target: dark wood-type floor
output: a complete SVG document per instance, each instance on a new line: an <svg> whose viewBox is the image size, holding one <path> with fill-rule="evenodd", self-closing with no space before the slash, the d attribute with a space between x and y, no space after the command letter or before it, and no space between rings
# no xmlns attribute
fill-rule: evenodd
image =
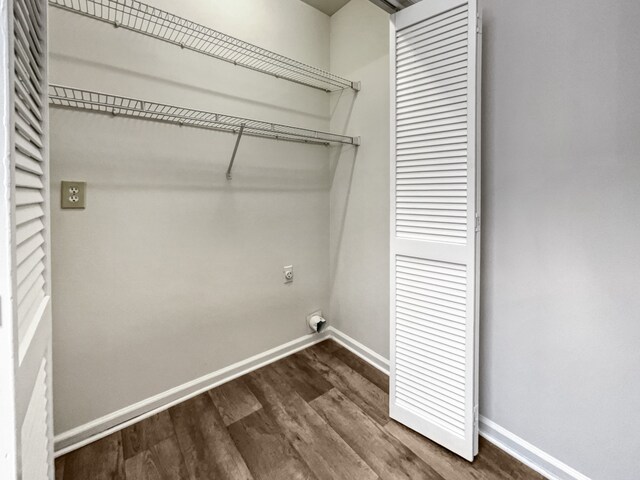
<svg viewBox="0 0 640 480"><path fill-rule="evenodd" d="M257 480L332 479L423 479L438 480L543 479L539 475L488 442L481 441L479 456L471 464L390 419L388 415L388 377L333 341L328 340L209 391L57 459L56 464L56 480L182 480L253 479Z"/></svg>

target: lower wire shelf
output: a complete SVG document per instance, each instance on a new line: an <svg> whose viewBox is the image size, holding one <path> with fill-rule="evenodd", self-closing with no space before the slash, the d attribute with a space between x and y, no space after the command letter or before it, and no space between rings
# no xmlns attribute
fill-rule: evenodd
<svg viewBox="0 0 640 480"><path fill-rule="evenodd" d="M287 141L326 145L333 144L344 144L357 146L361 143L359 137L352 137L297 127L182 107L98 92L66 86L49 84L49 101L54 106L120 115L192 127Z"/></svg>

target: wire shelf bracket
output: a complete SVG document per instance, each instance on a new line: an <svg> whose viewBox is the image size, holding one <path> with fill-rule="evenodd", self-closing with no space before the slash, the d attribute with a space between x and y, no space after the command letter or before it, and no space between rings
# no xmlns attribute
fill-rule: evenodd
<svg viewBox="0 0 640 480"><path fill-rule="evenodd" d="M49 0L49 5L142 34L212 57L246 68L289 81L329 92L346 89L360 90L360 82L354 82L241 40L136 0Z"/></svg>
<svg viewBox="0 0 640 480"><path fill-rule="evenodd" d="M298 127L228 115L110 94L54 84L49 84L49 102L54 106L65 108L88 110L94 112L131 117L191 127L237 134L236 142L227 172L227 178L231 180L231 171L242 135L294 142L321 145L338 144L360 146L360 138L319 131Z"/></svg>
<svg viewBox="0 0 640 480"><path fill-rule="evenodd" d="M232 173L231 175L233 165L237 152L240 142L242 136L244 131L245 126L246 125L242 124L239 131L238 132L235 145L233 151L228 168L226 174L227 181L232 179Z"/></svg>

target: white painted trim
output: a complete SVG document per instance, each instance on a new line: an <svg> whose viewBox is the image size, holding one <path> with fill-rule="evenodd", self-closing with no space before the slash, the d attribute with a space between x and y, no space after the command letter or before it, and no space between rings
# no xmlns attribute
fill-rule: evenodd
<svg viewBox="0 0 640 480"><path fill-rule="evenodd" d="M389 360L331 325L323 333L307 335L169 390L70 430L55 437L55 457L60 456L100 439L208 390L322 341L330 338L384 373L389 375ZM507 430L481 415L480 420L480 435L504 451L544 476L550 480L590 480L589 478Z"/></svg>
<svg viewBox="0 0 640 480"><path fill-rule="evenodd" d="M161 393L67 431L55 436L54 445L56 458L102 438L206 391L278 360L322 341L331 336L324 332L320 334L309 334L264 352Z"/></svg>
<svg viewBox="0 0 640 480"><path fill-rule="evenodd" d="M479 418L480 422L480 435L510 455L544 476L550 480L590 480L589 478L552 456L543 451L485 417L481 415Z"/></svg>
<svg viewBox="0 0 640 480"><path fill-rule="evenodd" d="M373 366L387 375L389 375L389 360L342 332L331 326L329 326L325 331L329 333L330 338L331 338L338 343Z"/></svg>
<svg viewBox="0 0 640 480"><path fill-rule="evenodd" d="M385 358L349 336L331 326L321 334L310 334L287 343L166 391L84 424L55 436L54 442L56 458L102 438L206 391L324 340L331 338L384 373L389 375L389 361Z"/></svg>
<svg viewBox="0 0 640 480"><path fill-rule="evenodd" d="M508 454L515 458L550 480L591 480L591 479L507 430L481 415L479 416L480 423L479 434ZM326 330L331 338L385 374L389 374L389 361L369 348L330 325Z"/></svg>

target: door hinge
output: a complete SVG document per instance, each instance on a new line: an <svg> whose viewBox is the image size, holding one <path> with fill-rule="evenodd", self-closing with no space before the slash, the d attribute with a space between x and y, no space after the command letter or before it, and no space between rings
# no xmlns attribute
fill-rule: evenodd
<svg viewBox="0 0 640 480"><path fill-rule="evenodd" d="M477 213L475 215L475 231L478 232L480 231L480 223L481 225L480 215L481 214Z"/></svg>
<svg viewBox="0 0 640 480"><path fill-rule="evenodd" d="M474 432L477 432L479 428L479 409L478 405L474 405L473 416L473 424Z"/></svg>
<svg viewBox="0 0 640 480"><path fill-rule="evenodd" d="M476 30L477 34L482 34L482 19L480 13L477 13L476 20Z"/></svg>

